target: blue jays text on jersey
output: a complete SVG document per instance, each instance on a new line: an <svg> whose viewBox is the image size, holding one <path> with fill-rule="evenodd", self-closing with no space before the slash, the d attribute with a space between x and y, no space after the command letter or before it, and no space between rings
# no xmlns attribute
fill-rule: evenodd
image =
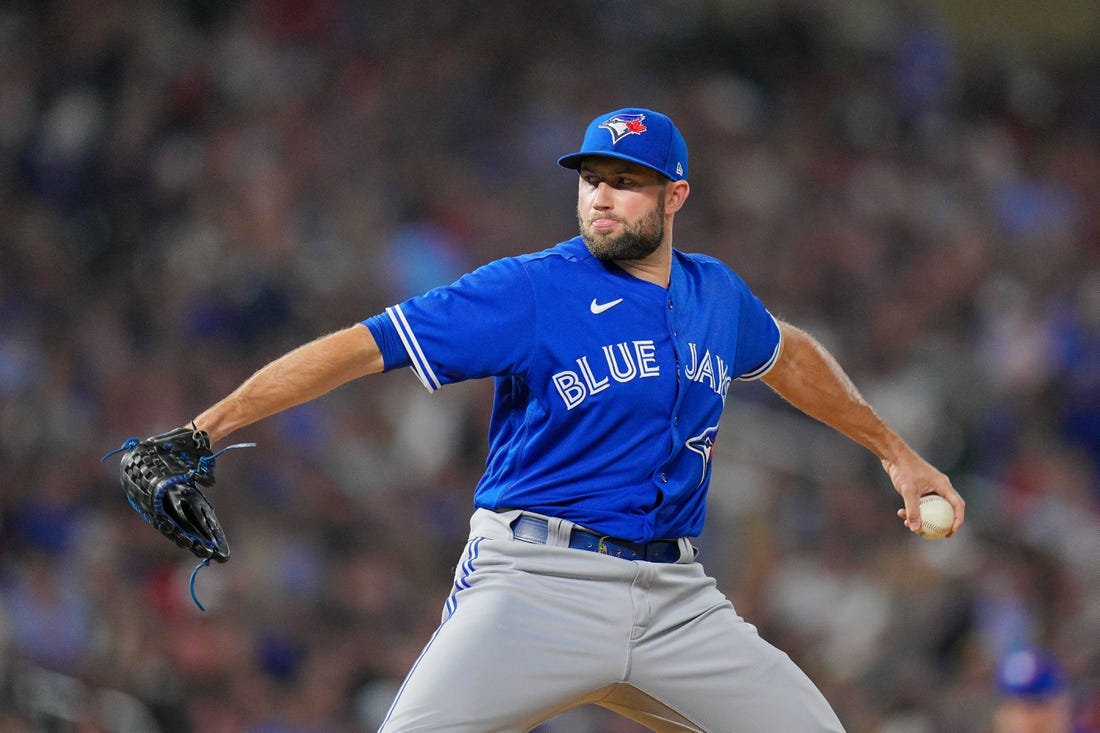
<svg viewBox="0 0 1100 733"><path fill-rule="evenodd" d="M364 321L382 350L386 370L409 365L429 390L466 379L494 377L495 387L486 469L474 493L475 506L491 509L522 509L569 520L600 533L637 542L696 535L702 530L713 449L726 396L732 380L760 378L779 355L779 327L760 301L736 274L716 258L674 251L669 288L646 282L592 256L579 236L541 252L496 260L448 285L410 299Z"/></svg>
<svg viewBox="0 0 1100 733"><path fill-rule="evenodd" d="M660 367L656 357L656 347L652 338L629 343L623 342L601 346L602 358L596 355L595 360L602 363L597 369L607 368L598 378L587 355L578 358L576 370L566 369L552 375L552 379L559 395L570 410L583 403L585 399L610 387L612 381L622 383L636 379L660 375ZM728 366L719 354L712 357L709 350L700 356L697 345L693 343L687 343L690 356L683 368L683 376L689 380L708 383L711 389L724 400L732 380Z"/></svg>

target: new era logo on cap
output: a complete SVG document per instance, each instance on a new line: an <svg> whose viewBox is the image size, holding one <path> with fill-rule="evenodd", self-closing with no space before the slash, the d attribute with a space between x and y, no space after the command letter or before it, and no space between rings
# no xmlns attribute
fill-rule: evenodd
<svg viewBox="0 0 1100 733"><path fill-rule="evenodd" d="M680 180L687 177L688 166L686 142L668 116L655 111L638 108L626 108L595 118L587 128L580 151L563 157L558 160L559 165L574 170L578 169L583 159L590 156L610 157L634 162L652 169L672 180Z"/></svg>

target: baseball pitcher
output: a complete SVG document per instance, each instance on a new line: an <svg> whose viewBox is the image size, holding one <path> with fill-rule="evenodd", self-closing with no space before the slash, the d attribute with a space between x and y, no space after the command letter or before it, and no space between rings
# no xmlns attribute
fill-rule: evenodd
<svg viewBox="0 0 1100 733"><path fill-rule="evenodd" d="M774 317L737 274L717 259L673 248L673 224L690 195L687 146L669 116L633 107L600 115L587 127L580 150L557 161L578 174L578 236L547 249L491 262L459 279L294 350L259 370L227 397L197 416L182 436L201 446L210 470L209 445L256 421L316 397L358 377L408 367L432 392L456 381L492 377L495 383L486 468L474 491L470 533L438 625L398 692L380 731L521 732L581 703L598 704L657 731L818 733L844 730L827 700L787 655L761 638L708 576L691 541L703 530L713 453L727 396L739 381L761 379L794 406L862 444L879 458L904 504L898 513L909 531L920 531L920 497L937 493L953 505L955 533L963 521L964 503L946 476L923 460L874 412L826 349L805 332ZM221 528L198 531L197 556L220 559ZM167 484L198 490L178 467ZM156 497L165 475L145 476L156 485L138 495ZM179 542L179 522L167 524Z"/></svg>

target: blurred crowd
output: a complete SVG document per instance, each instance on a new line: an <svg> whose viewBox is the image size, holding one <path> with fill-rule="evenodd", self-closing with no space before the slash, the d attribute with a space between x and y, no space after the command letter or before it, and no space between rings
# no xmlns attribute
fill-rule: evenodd
<svg viewBox="0 0 1100 733"><path fill-rule="evenodd" d="M323 732L374 730L405 672L439 620L482 466L490 384L461 384L430 396L407 370L358 383L233 435L259 444L221 457L212 498L234 549L231 562L198 573L199 612L186 591L193 560L144 524L121 497L115 460L98 460L131 436L158 433L188 420L269 360L301 342L352 323L492 258L544 248L575 234L575 177L554 165L597 113L632 104L666 110L684 131L692 157L692 198L677 221L677 246L720 256L739 272L777 315L809 329L833 350L873 405L952 480L968 502L968 522L957 538L929 543L908 535L894 514L900 503L871 455L794 412L756 383L731 389L701 556L741 613L809 672L852 733L989 732L1004 693L996 684L998 665L1019 649L1043 649L1060 661L1077 731L1100 731L1100 51L1039 59L1015 47L964 45L949 23L915 2L461 2L29 0L0 4L0 731ZM638 729L597 709L582 709L542 726L541 733L632 733Z"/></svg>

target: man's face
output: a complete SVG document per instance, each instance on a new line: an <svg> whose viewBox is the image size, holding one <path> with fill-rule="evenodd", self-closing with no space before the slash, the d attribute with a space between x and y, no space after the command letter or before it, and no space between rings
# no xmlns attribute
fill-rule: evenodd
<svg viewBox="0 0 1100 733"><path fill-rule="evenodd" d="M585 160L579 170L578 206L577 213L581 236L589 250L594 256L604 261L645 259L659 248L665 237L665 179L653 170L636 164L611 158L592 157Z"/></svg>

